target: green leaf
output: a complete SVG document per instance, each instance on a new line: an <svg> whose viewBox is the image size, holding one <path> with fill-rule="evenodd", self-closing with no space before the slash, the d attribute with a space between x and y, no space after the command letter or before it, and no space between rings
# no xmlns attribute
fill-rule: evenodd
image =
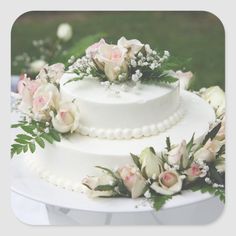
<svg viewBox="0 0 236 236"><path fill-rule="evenodd" d="M126 197L130 197L131 195L129 191L125 185L124 184L122 180L119 180L117 184L118 190L118 194L121 196Z"/></svg>
<svg viewBox="0 0 236 236"><path fill-rule="evenodd" d="M17 134L17 136L19 139L30 140L34 137L32 137L31 136L24 134Z"/></svg>
<svg viewBox="0 0 236 236"><path fill-rule="evenodd" d="M13 124L12 123L11 128L17 128L21 126L23 124L19 123L17 124Z"/></svg>
<svg viewBox="0 0 236 236"><path fill-rule="evenodd" d="M21 144L28 144L28 141L23 139L19 139L17 137L14 141Z"/></svg>
<svg viewBox="0 0 236 236"><path fill-rule="evenodd" d="M35 138L35 140L41 148L44 148L45 147L45 143L44 143L43 139L38 136L38 137Z"/></svg>
<svg viewBox="0 0 236 236"><path fill-rule="evenodd" d="M113 171L107 168L99 166L94 166L97 168L101 169L105 171L113 177L113 178L118 179L118 178L114 173Z"/></svg>
<svg viewBox="0 0 236 236"><path fill-rule="evenodd" d="M13 149L11 149L11 157L12 159L15 153L15 150Z"/></svg>
<svg viewBox="0 0 236 236"><path fill-rule="evenodd" d="M170 137L166 137L166 148L168 152L171 150L171 146Z"/></svg>
<svg viewBox="0 0 236 236"><path fill-rule="evenodd" d="M216 166L211 165L209 169L210 174L211 178L213 178L216 182L220 184L224 184L224 181L220 174L218 172L216 168L214 167Z"/></svg>
<svg viewBox="0 0 236 236"><path fill-rule="evenodd" d="M155 155L156 155L155 149L153 147L149 147L150 151Z"/></svg>
<svg viewBox="0 0 236 236"><path fill-rule="evenodd" d="M23 148L23 152L26 153L28 150L28 145L25 145Z"/></svg>
<svg viewBox="0 0 236 236"><path fill-rule="evenodd" d="M20 148L23 146L20 144L12 144L11 147L15 149Z"/></svg>
<svg viewBox="0 0 236 236"><path fill-rule="evenodd" d="M151 200L153 203L153 208L157 211L161 209L165 204L166 202L172 198L172 196L170 195L153 195L151 196Z"/></svg>
<svg viewBox="0 0 236 236"><path fill-rule="evenodd" d="M141 170L141 165L139 161L139 157L131 153L130 154L136 166Z"/></svg>
<svg viewBox="0 0 236 236"><path fill-rule="evenodd" d="M16 149L16 153L19 154L22 152L23 148L24 147L20 147Z"/></svg>
<svg viewBox="0 0 236 236"><path fill-rule="evenodd" d="M88 188L88 189L92 190L92 188L88 185L84 183L82 184Z"/></svg>
<svg viewBox="0 0 236 236"><path fill-rule="evenodd" d="M195 133L193 133L193 134L190 141L188 142L186 147L188 154L190 152L194 144L194 137Z"/></svg>
<svg viewBox="0 0 236 236"><path fill-rule="evenodd" d="M49 134L45 133L41 134L41 137L47 141L52 144L54 140Z"/></svg>
<svg viewBox="0 0 236 236"><path fill-rule="evenodd" d="M212 140L217 134L221 127L221 123L220 123L216 125L212 130L208 132L203 141L202 145L205 145L208 140L211 139Z"/></svg>
<svg viewBox="0 0 236 236"><path fill-rule="evenodd" d="M54 129L50 129L49 131L49 135L56 141L60 142L61 140L61 138L59 132L58 132Z"/></svg>
<svg viewBox="0 0 236 236"><path fill-rule="evenodd" d="M198 191L202 191L200 192L205 193L207 192L218 197L219 197L219 199L223 202L225 202L225 189L223 188L215 188L211 185L206 184L205 182L201 182L197 181L198 182L192 183L192 185L187 188L195 192Z"/></svg>
<svg viewBox="0 0 236 236"><path fill-rule="evenodd" d="M115 186L111 185L99 185L93 190L98 191L109 191L113 190Z"/></svg>
<svg viewBox="0 0 236 236"><path fill-rule="evenodd" d="M35 136L35 134L33 130L34 130L34 128L30 126L24 126L26 125L20 127L25 131L25 132L30 134L34 136Z"/></svg>
<svg viewBox="0 0 236 236"><path fill-rule="evenodd" d="M76 77L71 79L70 79L63 84L64 85L65 85L71 82L75 82L83 79L85 77Z"/></svg>
<svg viewBox="0 0 236 236"><path fill-rule="evenodd" d="M29 144L29 148L32 154L33 153L34 153L36 149L36 147L35 143L29 143L28 146Z"/></svg>
<svg viewBox="0 0 236 236"><path fill-rule="evenodd" d="M217 153L216 158L220 157L221 155L225 154L225 145L226 144L222 145L220 149Z"/></svg>

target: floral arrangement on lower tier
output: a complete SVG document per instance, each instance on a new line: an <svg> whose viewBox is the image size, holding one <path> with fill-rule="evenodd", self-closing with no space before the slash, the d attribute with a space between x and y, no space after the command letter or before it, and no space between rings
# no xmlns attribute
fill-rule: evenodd
<svg viewBox="0 0 236 236"><path fill-rule="evenodd" d="M74 132L79 126L79 112L78 105L76 100L71 101L63 99L63 98L60 92L60 80L64 72L64 64L58 63L50 66L46 65L34 79L29 78L25 75L23 79L18 82L18 90L19 92L17 101L15 105L16 110L21 112L22 116L22 120L10 127L15 128L20 128L22 133L17 134L13 144L11 146L11 156L29 151L34 153L36 149L36 144L42 148L45 148L45 142L53 143L55 141L60 142L62 134L69 134Z"/></svg>
<svg viewBox="0 0 236 236"><path fill-rule="evenodd" d="M69 60L69 72L77 74L77 77L70 80L68 82L80 80L87 78L95 78L101 81L106 87L113 83L125 83L136 84L141 82L144 83L150 83L165 82L169 83L176 82L178 78L178 74L172 72L177 68L180 70L181 64L170 60L170 53L166 50L162 52L158 51L152 49L149 44L144 44L136 39L127 40L125 37L121 37L116 44L109 44L103 39L87 48L86 51L86 55L80 58L75 58L73 55Z"/></svg>
<svg viewBox="0 0 236 236"><path fill-rule="evenodd" d="M115 170L111 170L104 167L96 166L105 173L100 176L88 176L84 178L82 182L89 197L120 197L137 198L142 196L151 201L153 208L158 210L164 205L167 200L171 199L173 195L181 194L181 190L187 190L207 192L219 197L221 201L225 202L225 117L222 113L214 125L202 140L195 140L193 135L190 141L183 140L180 144L174 146L168 136L166 140L166 149L159 154L152 147L148 147L143 150L139 156L131 154L134 164L122 166Z"/></svg>

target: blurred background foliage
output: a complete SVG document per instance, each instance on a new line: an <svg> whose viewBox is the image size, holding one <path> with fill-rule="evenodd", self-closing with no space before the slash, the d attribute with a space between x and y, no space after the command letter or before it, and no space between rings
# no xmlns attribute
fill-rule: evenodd
<svg viewBox="0 0 236 236"><path fill-rule="evenodd" d="M40 56L31 41L47 38L56 38L56 33L58 25L64 22L70 23L73 28L73 38L65 44L66 52L62 55L58 55L54 62L62 62L66 63L71 55L82 55L86 47L103 36L107 41L115 43L122 35L129 39L136 38L145 43L149 43L151 47L163 50L167 50L174 56L178 58L185 59L192 58L191 65L191 70L195 74L196 78L191 88L198 90L202 87L208 87L214 85L218 85L224 89L225 66L225 40L224 29L221 23L216 16L206 12L50 12L28 12L18 18L12 28L12 60L18 55L26 52L32 55L36 58ZM12 74L20 74L21 68L12 65Z"/></svg>

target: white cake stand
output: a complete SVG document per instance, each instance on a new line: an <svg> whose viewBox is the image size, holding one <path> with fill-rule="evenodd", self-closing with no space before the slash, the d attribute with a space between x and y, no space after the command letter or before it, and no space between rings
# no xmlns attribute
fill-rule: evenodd
<svg viewBox="0 0 236 236"><path fill-rule="evenodd" d="M203 194L199 192L184 191L182 195L176 196L171 200L167 202L163 208L159 212L155 212L150 205L145 199L135 199L135 200L123 198L105 198L89 199L86 195L79 192L74 192L54 186L40 179L37 175L30 171L22 160L22 156L11 161L11 177L12 175L11 187L12 191L30 199L46 204L48 216L50 223L54 225L63 223L66 224L98 225L115 224L123 225L128 224L176 224L180 223L180 219L178 217L174 219L174 215L181 214L181 224L189 223L192 224L201 221L204 223L210 222L217 218L223 209L223 205L216 199L207 193ZM213 211L209 211L206 215L206 205L208 209L210 204ZM182 214L183 210L186 214ZM199 219L196 220L197 215ZM167 217L168 214L171 218Z"/></svg>

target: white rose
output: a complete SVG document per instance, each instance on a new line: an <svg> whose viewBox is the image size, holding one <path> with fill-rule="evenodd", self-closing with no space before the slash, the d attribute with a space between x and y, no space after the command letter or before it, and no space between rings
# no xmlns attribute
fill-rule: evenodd
<svg viewBox="0 0 236 236"><path fill-rule="evenodd" d="M220 149L223 144L223 142L218 140L208 140L207 143L194 154L194 160L198 161L198 160L207 162L211 162L215 160L216 154Z"/></svg>
<svg viewBox="0 0 236 236"><path fill-rule="evenodd" d="M126 59L127 53L126 55L127 49L121 47L115 46L117 45L102 44L98 49L98 51L94 58L95 58L95 62L98 63L99 68L103 68L105 74L110 81L113 81L117 79L119 74L124 73L122 72L127 72L128 68L128 65Z"/></svg>
<svg viewBox="0 0 236 236"><path fill-rule="evenodd" d="M42 68L46 65L46 62L43 60L36 60L34 61L29 65L31 73L38 74Z"/></svg>
<svg viewBox="0 0 236 236"><path fill-rule="evenodd" d="M139 158L141 165L141 171L145 173L145 175L149 178L156 179L163 170L162 164L163 166L163 164L159 156L158 156L152 152L150 148L146 148L141 152L140 159Z"/></svg>
<svg viewBox="0 0 236 236"><path fill-rule="evenodd" d="M155 191L163 195L172 195L182 190L182 182L183 176L180 176L177 172L169 170L163 172L159 175L158 182L154 182L150 187Z"/></svg>
<svg viewBox="0 0 236 236"><path fill-rule="evenodd" d="M124 37L122 37L118 40L117 45L120 47L126 48L128 51L128 56L131 58L133 58L141 49L144 45L139 41L140 40L134 39L128 40Z"/></svg>
<svg viewBox="0 0 236 236"><path fill-rule="evenodd" d="M128 165L118 169L118 172L124 183L124 184L129 191L130 191L131 195L132 198L136 198L142 195L144 192L146 185L146 181L143 177L140 172L136 167Z"/></svg>
<svg viewBox="0 0 236 236"><path fill-rule="evenodd" d="M45 83L47 84L42 84L35 92L33 96L32 106L32 110L34 119L39 120L49 120L51 119L50 115L50 111L53 109L55 110L58 108L60 99L60 94L56 86L50 83Z"/></svg>
<svg viewBox="0 0 236 236"><path fill-rule="evenodd" d="M168 158L167 156L168 162L169 164L173 165L177 165L185 169L187 166L189 162L188 154L187 149L187 145L185 140L184 139L181 143L170 151L168 153Z"/></svg>
<svg viewBox="0 0 236 236"><path fill-rule="evenodd" d="M69 41L72 37L73 33L71 25L67 23L63 23L59 25L57 29L57 37L62 40L66 42L67 41Z"/></svg>
<svg viewBox="0 0 236 236"><path fill-rule="evenodd" d="M204 177L207 173L207 172L203 170L202 166L197 163L193 162L190 167L190 168L185 171L185 172L187 176L187 180L191 182L194 181L200 177Z"/></svg>
<svg viewBox="0 0 236 236"><path fill-rule="evenodd" d="M105 40L104 39L100 39L100 41L93 44L87 48L85 52L86 52L86 56L94 58L94 57L98 51L98 49L99 49L101 45L106 44Z"/></svg>
<svg viewBox="0 0 236 236"><path fill-rule="evenodd" d="M57 114L52 116L52 123L54 128L61 133L73 132L78 128L79 124L79 110L77 104L76 104L72 102L63 102L59 105L59 109L57 110Z"/></svg>
<svg viewBox="0 0 236 236"><path fill-rule="evenodd" d="M65 65L61 63L57 63L50 66L49 65L45 65L40 71L36 78L46 80L52 83L59 83L60 80L64 73Z"/></svg>
<svg viewBox="0 0 236 236"><path fill-rule="evenodd" d="M213 86L199 92L202 98L208 102L213 108L216 112L217 116L219 116L223 114L225 110L225 94L223 90L218 86Z"/></svg>
<svg viewBox="0 0 236 236"><path fill-rule="evenodd" d="M93 176L89 176L87 177L82 180L82 185L83 183L86 187L85 190L87 195L90 197L94 198L95 197L109 197L114 195L114 193L112 190L104 191L95 190L97 186L102 185L109 185L115 181L113 177L105 174L97 177Z"/></svg>
<svg viewBox="0 0 236 236"><path fill-rule="evenodd" d="M215 167L219 173L224 173L225 171L225 154L222 155L218 158L216 160L214 164L215 164Z"/></svg>

